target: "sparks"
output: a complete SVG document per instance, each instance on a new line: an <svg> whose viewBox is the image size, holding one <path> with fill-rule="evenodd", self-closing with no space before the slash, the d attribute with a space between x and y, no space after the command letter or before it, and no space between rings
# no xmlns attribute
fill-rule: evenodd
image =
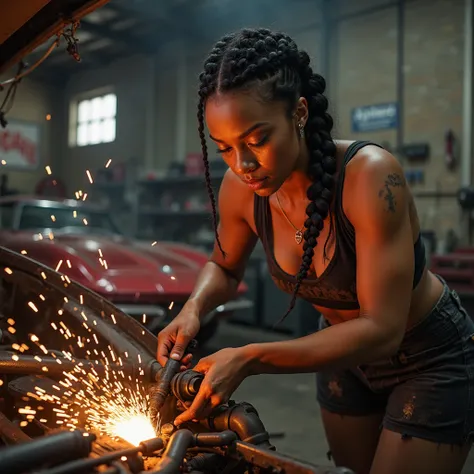
<svg viewBox="0 0 474 474"><path fill-rule="evenodd" d="M86 170L86 174L88 178L90 183L93 184L93 179L91 174L89 170Z"/></svg>
<svg viewBox="0 0 474 474"><path fill-rule="evenodd" d="M104 347L101 334L94 331L98 324L94 318L88 317L73 298L64 298L64 303L72 307L67 311L78 311L82 316L86 333L80 334L76 326L68 328L63 315L67 308L57 310L57 320L49 322L48 326L60 337L67 341L67 346L61 351L63 356L73 364L73 369L64 369L62 376L49 386L35 387L18 409L19 423L25 426L34 421L72 430L81 428L100 435L107 435L113 438L120 438L134 445L155 436L154 428L149 420L148 407L149 397L144 379L145 374L142 369L134 380L122 370L110 370L110 364L117 364L124 367L124 362L111 345ZM32 355L46 377L50 371L44 361L43 354L55 358L58 364L62 363L58 356L62 358L58 351L50 351L37 335L29 333L28 337L31 342ZM30 348L19 340L10 346L16 352L11 355L13 361L20 361L20 355ZM76 357L83 358L85 352L92 363L89 367L76 362ZM101 365L106 368L105 376L100 375L94 368ZM14 319L8 319L10 333L14 333ZM37 312L39 308L30 300L29 307ZM132 356L123 350L124 361ZM109 314L114 324L116 324L115 315ZM142 358L138 353L138 363L142 364ZM45 409L51 414L45 419ZM38 295L41 300L45 299L43 295ZM83 295L79 296L83 305ZM50 408L45 408L46 402Z"/></svg>

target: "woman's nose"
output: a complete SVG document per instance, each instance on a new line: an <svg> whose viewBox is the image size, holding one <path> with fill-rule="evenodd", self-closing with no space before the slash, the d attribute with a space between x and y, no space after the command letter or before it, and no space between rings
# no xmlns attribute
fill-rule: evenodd
<svg viewBox="0 0 474 474"><path fill-rule="evenodd" d="M246 174L252 172L258 168L258 162L252 157L247 154L244 156L239 156L237 159L237 171L241 174Z"/></svg>

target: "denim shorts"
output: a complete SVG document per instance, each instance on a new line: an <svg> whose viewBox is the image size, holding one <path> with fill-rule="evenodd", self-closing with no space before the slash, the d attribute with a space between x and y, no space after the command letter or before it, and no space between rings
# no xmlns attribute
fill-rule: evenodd
<svg viewBox="0 0 474 474"><path fill-rule="evenodd" d="M330 412L350 416L360 416L380 413L383 417L382 427L398 433L403 437L416 437L440 443L461 444L474 441L474 324L463 307L458 295L443 282L444 290L435 307L425 319L408 329L397 353L392 357L348 370L318 372L317 377L317 397L321 407ZM321 317L320 329L327 327L329 323Z"/></svg>

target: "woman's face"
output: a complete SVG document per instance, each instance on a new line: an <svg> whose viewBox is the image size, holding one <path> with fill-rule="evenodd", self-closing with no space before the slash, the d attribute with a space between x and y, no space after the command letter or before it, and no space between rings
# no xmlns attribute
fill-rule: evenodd
<svg viewBox="0 0 474 474"><path fill-rule="evenodd" d="M304 140L299 139L297 123L297 118L288 119L287 104L279 101L271 102L265 102L259 99L255 92L238 91L214 95L207 100L205 116L211 138L216 144L219 152L226 163L238 177L242 179L255 193L261 196L267 196L277 191L282 184L297 166Z"/></svg>

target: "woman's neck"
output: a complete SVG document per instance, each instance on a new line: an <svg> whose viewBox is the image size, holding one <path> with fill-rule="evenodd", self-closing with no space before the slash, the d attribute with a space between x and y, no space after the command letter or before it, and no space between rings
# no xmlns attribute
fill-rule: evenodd
<svg viewBox="0 0 474 474"><path fill-rule="evenodd" d="M298 207L301 206L301 201L307 201L306 193L308 188L311 183L311 180L308 175L309 155L307 147L305 146L296 162L294 169L284 182L278 191L279 196L289 203L292 207L296 202Z"/></svg>

